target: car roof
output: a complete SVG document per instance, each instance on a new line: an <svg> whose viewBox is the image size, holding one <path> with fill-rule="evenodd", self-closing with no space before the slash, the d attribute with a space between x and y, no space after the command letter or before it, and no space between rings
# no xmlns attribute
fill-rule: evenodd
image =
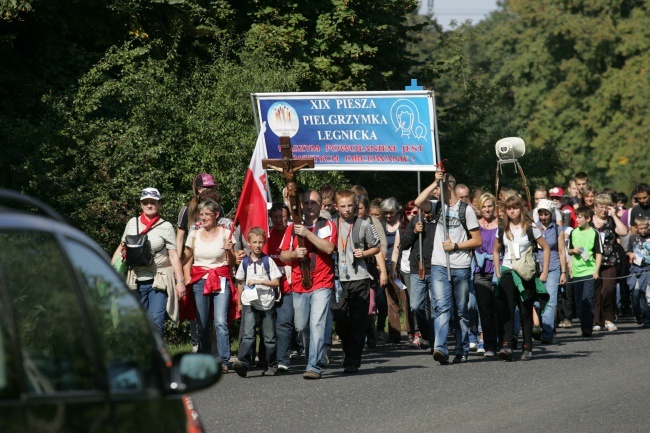
<svg viewBox="0 0 650 433"><path fill-rule="evenodd" d="M6 231L9 230L13 231L16 230L20 231L24 230L45 232L65 236L81 242L91 247L106 257L106 254L92 239L77 229L71 226L66 223L57 221L51 218L27 212L4 208L0 208L0 230Z"/></svg>

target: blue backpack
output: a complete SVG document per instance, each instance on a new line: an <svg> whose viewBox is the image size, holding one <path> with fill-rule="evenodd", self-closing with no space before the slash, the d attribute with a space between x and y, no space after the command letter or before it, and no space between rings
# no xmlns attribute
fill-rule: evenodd
<svg viewBox="0 0 650 433"><path fill-rule="evenodd" d="M268 279L271 280L270 275L270 269L269 256L264 254L261 258L263 266L265 270ZM242 264L244 268L244 282L247 278L247 272L248 268L251 263L250 256L246 256L242 261ZM279 302L281 298L281 291L279 287L273 289L276 302Z"/></svg>

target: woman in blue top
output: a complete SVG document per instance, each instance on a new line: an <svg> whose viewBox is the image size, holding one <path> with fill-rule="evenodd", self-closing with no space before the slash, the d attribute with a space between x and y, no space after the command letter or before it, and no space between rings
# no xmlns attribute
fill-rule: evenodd
<svg viewBox="0 0 650 433"><path fill-rule="evenodd" d="M489 193L484 193L476 200L476 213L482 217L479 221L482 245L475 250L476 266L474 270L474 286L477 304L481 321L482 331L482 338L484 346L484 357L494 357L497 350L497 339L496 320L494 300L494 286L493 282L494 266L492 253L498 227L498 220L496 216L496 197ZM482 344L479 340L479 349Z"/></svg>
<svg viewBox="0 0 650 433"><path fill-rule="evenodd" d="M558 226L553 217L555 209L554 203L549 200L543 199L538 203L537 210L538 220L536 221L544 239L549 246L551 252L549 264L548 275L545 286L550 298L541 318L542 328L541 340L542 344L551 344L553 340L556 307L558 300L558 287L565 284L567 280L567 267L565 251L565 242L562 226ZM543 263L543 251L538 249L537 256L537 263Z"/></svg>

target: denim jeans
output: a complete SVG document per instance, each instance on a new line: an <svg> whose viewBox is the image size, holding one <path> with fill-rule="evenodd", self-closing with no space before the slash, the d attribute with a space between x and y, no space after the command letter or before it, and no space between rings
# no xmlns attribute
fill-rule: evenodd
<svg viewBox="0 0 650 433"><path fill-rule="evenodd" d="M424 280L421 280L417 274L410 274L410 307L413 312L418 328L422 338L427 341L431 341L433 336L433 318L431 312L431 305L429 296L431 279L431 273L425 275Z"/></svg>
<svg viewBox="0 0 650 433"><path fill-rule="evenodd" d="M210 322L209 316L211 304L213 308L214 325L217 339L218 353L221 360L222 364L227 365L230 358L230 348L229 333L227 321L227 314L230 295L230 287L228 283L222 290L208 295L203 295L205 280L201 279L193 285L193 290L199 339L199 353L211 353L209 330Z"/></svg>
<svg viewBox="0 0 650 433"><path fill-rule="evenodd" d="M319 365L319 362L323 356L325 340L325 332L327 316L330 309L331 288L325 288L306 293L293 293L294 319L295 326L298 333L298 337L305 348L307 361L307 371L314 371L320 374L322 370Z"/></svg>
<svg viewBox="0 0 650 433"><path fill-rule="evenodd" d="M637 280L635 285L632 289L632 310L634 317L643 321L645 326L650 326L650 285L646 287L641 287L640 282Z"/></svg>
<svg viewBox="0 0 650 433"><path fill-rule="evenodd" d="M547 280L545 284L546 289L550 297L545 309L541 316L542 334L542 339L547 340L552 340L555 323L555 317L558 300L558 290L561 273L561 269L559 268L549 272Z"/></svg>
<svg viewBox="0 0 650 433"><path fill-rule="evenodd" d="M280 302L276 304L276 316L277 354L278 363L286 366L290 366L290 353L292 344L292 340L294 332L294 316L293 297L291 292L287 294L283 294Z"/></svg>
<svg viewBox="0 0 650 433"><path fill-rule="evenodd" d="M455 333L456 347L455 351L457 355L467 355L469 351L469 321L468 312L470 268L451 269L451 281L447 280L447 267L432 265L431 270L431 297L434 314L434 333L435 337L434 350L439 350L448 356L447 340L451 313L453 308L455 323Z"/></svg>
<svg viewBox="0 0 650 433"><path fill-rule="evenodd" d="M165 317L167 300L168 296L166 291L153 289L153 282L146 284L137 283L137 287L140 294L140 301L145 310L147 310L149 316L152 320L156 328L160 333L161 337L163 334L164 323Z"/></svg>
<svg viewBox="0 0 650 433"><path fill-rule="evenodd" d="M266 363L270 367L275 367L277 363L276 352L276 345L277 341L276 332L276 311L275 306L269 310L261 311L249 305L242 305L242 316L241 325L243 329L242 337L238 352L238 359L250 369L252 362L252 357L253 347L256 341L255 332L256 323L260 318L265 350Z"/></svg>
<svg viewBox="0 0 650 433"><path fill-rule="evenodd" d="M574 290L574 299L577 315L581 322L581 329L584 334L591 335L593 331L594 313L594 301L596 282L591 275L582 277L572 278L571 283L571 289Z"/></svg>

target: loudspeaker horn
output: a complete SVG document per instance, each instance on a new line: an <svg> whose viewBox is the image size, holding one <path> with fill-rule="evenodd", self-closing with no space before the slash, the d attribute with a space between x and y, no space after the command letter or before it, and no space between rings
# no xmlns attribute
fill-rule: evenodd
<svg viewBox="0 0 650 433"><path fill-rule="evenodd" d="M521 157L525 154L525 144L524 140L518 137L507 137L500 140L496 142L495 149L497 157L501 160L512 160L517 159Z"/></svg>

